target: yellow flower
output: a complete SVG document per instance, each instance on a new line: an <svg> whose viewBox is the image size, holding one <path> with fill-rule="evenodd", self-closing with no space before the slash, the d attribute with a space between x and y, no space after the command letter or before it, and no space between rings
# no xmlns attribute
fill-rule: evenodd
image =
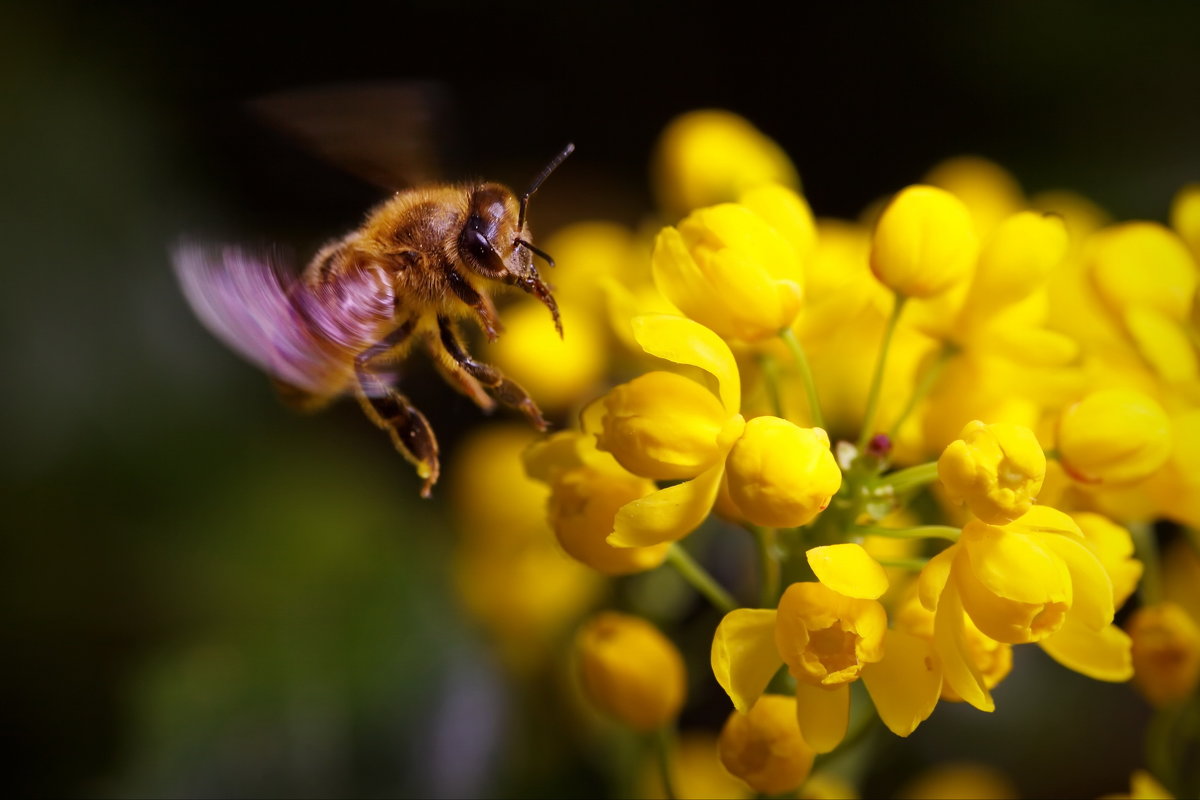
<svg viewBox="0 0 1200 800"><path fill-rule="evenodd" d="M645 425L621 422L620 415L635 405L633 400L610 407L606 399L597 403L605 410L595 428L589 426L590 414L584 413L585 432L597 434L600 447L613 453L627 467L657 472L673 458L677 476L691 474L690 479L628 503L618 511L609 543L620 547L649 546L680 539L700 525L712 510L725 470L725 457L746 424L740 414L740 376L730 347L713 332L688 318L665 315L647 315L633 319L634 334L646 353L704 370L717 380L717 399L702 401L696 393L708 391L683 377L668 384L679 394L657 398L647 395L636 398L638 408L653 409L653 422ZM682 422L671 422L673 397L686 397L694 414ZM668 439L676 435L683 442L698 443L695 449L682 448ZM716 417L722 420L711 449L706 437L711 435ZM670 437L652 427L659 424L669 427ZM688 381L694 388L683 388L681 381ZM689 465L686 470L679 467L682 462Z"/></svg>
<svg viewBox="0 0 1200 800"><path fill-rule="evenodd" d="M676 219L696 208L734 200L745 190L761 183L774 182L794 188L799 187L799 178L790 160L782 148L741 116L725 110L696 110L677 117L662 131L653 160L653 179L660 206L670 219Z"/></svg>
<svg viewBox="0 0 1200 800"><path fill-rule="evenodd" d="M1092 512L1077 512L1070 515L1084 535L1086 544L1096 554L1112 581L1115 607L1120 608L1133 592L1143 572L1143 563L1134 558L1134 545L1129 531L1100 514Z"/></svg>
<svg viewBox="0 0 1200 800"><path fill-rule="evenodd" d="M583 687L588 697L596 706L635 730L648 731L662 727L676 717L685 699L686 677L683 659L673 643L651 624L639 617L612 612L602 612L586 622L577 635L575 647Z"/></svg>
<svg viewBox="0 0 1200 800"><path fill-rule="evenodd" d="M919 581L921 603L935 613L934 642L947 682L965 701L985 711L994 710L994 702L966 643L965 616L987 637L1009 644L1038 642L1048 654L1067 667L1099 680L1124 681L1131 675L1128 637L1111 624L1114 612L1112 583L1099 559L1087 546L1077 525L1064 513L1044 506L1034 506L1025 515L1002 527L975 520L964 526L959 541L933 558L923 569Z"/></svg>
<svg viewBox="0 0 1200 800"><path fill-rule="evenodd" d="M1020 795L1010 779L994 767L967 762L941 763L924 771L904 785L896 797L902 800L955 800L959 798L972 798L992 800L1017 800Z"/></svg>
<svg viewBox="0 0 1200 800"><path fill-rule="evenodd" d="M978 251L978 242L969 213L963 203L946 191L931 186L915 185L900 191L886 207L876 226L871 253L871 269L881 282L903 296L925 298L941 293L968 277Z"/></svg>
<svg viewBox="0 0 1200 800"><path fill-rule="evenodd" d="M1175 796L1171 793L1150 773L1143 769L1137 769L1132 772L1130 780L1130 791L1126 793L1114 793L1103 795L1099 800L1175 800Z"/></svg>
<svg viewBox="0 0 1200 800"><path fill-rule="evenodd" d="M549 485L551 492L547 505L549 521L560 545L573 558L605 574L617 575L653 569L665 560L669 544L640 548L617 548L608 543L607 538L612 532L617 511L627 503L652 493L657 488L653 482L626 472L611 456L596 449L590 436L574 431L558 433L530 447L525 453L525 466L530 476Z"/></svg>
<svg viewBox="0 0 1200 800"><path fill-rule="evenodd" d="M841 484L841 472L831 452L827 434L820 428L801 428L779 417L765 416L751 419L727 456L726 473L730 498L747 519L755 524L771 527L798 527L808 523L827 506Z"/></svg>
<svg viewBox="0 0 1200 800"><path fill-rule="evenodd" d="M729 340L756 341L773 337L792 323L801 307L803 278L801 255L793 244L765 220L744 206L728 203L696 210L676 227L666 227L657 235L652 260L655 282L662 294L686 315Z"/></svg>
<svg viewBox="0 0 1200 800"><path fill-rule="evenodd" d="M764 693L747 712L734 710L726 720L719 737L719 751L722 762L728 770L758 792L771 795L789 792L797 788L808 778L816 754L802 737L796 721L796 700L792 697Z"/></svg>
<svg viewBox="0 0 1200 800"><path fill-rule="evenodd" d="M939 476L953 497L963 500L974 514L985 522L998 525L1010 522L1028 511L1041 488L1046 472L1046 459L1035 435L1026 427L999 423L988 425L976 420L965 425L959 438L946 447L937 462Z"/></svg>
<svg viewBox="0 0 1200 800"><path fill-rule="evenodd" d="M739 779L730 774L721 762L719 755L717 737L709 731L693 730L682 730L672 753L671 770L675 800L750 800L754 793ZM648 800L666 800L668 795L662 781L662 771L659 759L651 754L642 767L634 796Z"/></svg>
<svg viewBox="0 0 1200 800"><path fill-rule="evenodd" d="M1119 318L1127 308L1140 306L1156 310L1178 321L1187 320L1191 311L1197 288L1197 272L1195 262L1178 235L1160 224L1148 222L1128 222L1102 230L1093 236L1085 262L1094 286L1105 303Z"/></svg>
<svg viewBox="0 0 1200 800"><path fill-rule="evenodd" d="M1181 188L1174 197L1170 212L1170 218L1171 226L1188 246L1196 260L1200 262L1200 183L1192 183Z"/></svg>
<svg viewBox="0 0 1200 800"><path fill-rule="evenodd" d="M1133 684L1152 705L1160 707L1178 704L1191 696L1200 681L1200 626L1178 605L1169 601L1139 608L1129 620L1126 626L1131 637L1134 671Z"/></svg>
<svg viewBox="0 0 1200 800"><path fill-rule="evenodd" d="M1002 220L1019 211L1026 205L1020 185L1008 171L994 162L978 156L965 155L948 158L933 167L925 176L923 182L948 191L961 200L970 212L976 231L981 238L989 235Z"/></svg>
<svg viewBox="0 0 1200 800"><path fill-rule="evenodd" d="M786 664L796 680L797 718L803 738L817 753L831 752L844 738L849 718L849 684L861 676L881 718L896 735L907 736L933 711L943 681L928 642L911 635L887 629L887 615L881 603L869 597L879 591L877 576L869 575L857 586L845 566L859 560L848 551L834 554L824 571L842 576L843 586L857 596L844 595L816 582L791 584L785 592L777 609L739 609L725 615L714 636L711 658L713 673L738 710L749 710L780 666Z"/></svg>
<svg viewBox="0 0 1200 800"><path fill-rule="evenodd" d="M1094 392L1063 410L1058 422L1057 448L1062 465L1073 478L1084 483L1129 483L1146 478L1165 463L1171 452L1171 424L1164 411L1153 399L1137 391L1117 388Z"/></svg>

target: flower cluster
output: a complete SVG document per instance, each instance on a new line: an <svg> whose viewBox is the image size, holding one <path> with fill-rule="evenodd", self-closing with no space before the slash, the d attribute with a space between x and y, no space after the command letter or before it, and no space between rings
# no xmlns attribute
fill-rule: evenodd
<svg viewBox="0 0 1200 800"><path fill-rule="evenodd" d="M725 112L706 111L680 117L663 135L653 171L666 222L647 241L616 226L589 222L558 234L566 338L587 340L532 362L514 356L504 366L528 386L557 385L545 393L561 410L578 409L578 422L524 449L524 469L547 493L544 515L563 553L604 576L627 576L672 566L723 614L713 627L708 665L733 708L713 748L723 767L758 793L791 792L809 780L815 755L849 744L852 720L877 716L895 735L908 736L945 701L994 710L993 690L1011 673L1013 647L1035 644L1064 667L1101 681L1130 682L1161 708L1186 701L1200 680L1200 610L1170 599L1153 524L1164 521L1182 532L1200 528L1200 271L1200 185L1183 188L1168 224L1114 221L1079 195L1059 191L1028 197L1002 168L977 158L953 158L851 221L815 218L781 149L745 121ZM602 612L580 628L574 646L584 692L596 706L638 731L671 730L691 685L676 645L634 609ZM721 584L689 550L696 532L751 540L759 557L755 580ZM852 685L861 680L875 713L852 713ZM1123 628L1113 621L1126 602L1139 606Z"/></svg>

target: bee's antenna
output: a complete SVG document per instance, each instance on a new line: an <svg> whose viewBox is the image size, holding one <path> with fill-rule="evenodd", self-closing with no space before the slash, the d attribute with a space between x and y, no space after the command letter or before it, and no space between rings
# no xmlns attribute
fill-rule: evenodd
<svg viewBox="0 0 1200 800"><path fill-rule="evenodd" d="M525 247L533 254L543 259L547 264L551 268L555 267L555 261L545 252L537 248L527 241L517 238L514 243L518 246Z"/></svg>
<svg viewBox="0 0 1200 800"><path fill-rule="evenodd" d="M521 196L519 208L518 230L523 229L528 203L531 197L550 174L574 151L575 147L574 143L568 143L564 148L539 174L534 180L528 190Z"/></svg>

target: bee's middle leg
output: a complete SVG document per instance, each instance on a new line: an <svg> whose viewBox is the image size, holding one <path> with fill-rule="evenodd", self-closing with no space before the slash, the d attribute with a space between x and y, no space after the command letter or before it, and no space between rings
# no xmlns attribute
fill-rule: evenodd
<svg viewBox="0 0 1200 800"><path fill-rule="evenodd" d="M409 400L375 372L371 364L410 336L413 326L408 322L390 335L362 352L355 358L355 372L357 380L356 395L368 418L387 433L398 451L415 467L419 477L424 481L421 491L422 497L429 497L433 485L437 482L440 471L438 442L427 419Z"/></svg>
<svg viewBox="0 0 1200 800"><path fill-rule="evenodd" d="M435 354L448 369L462 371L487 389L502 403L521 412L540 430L546 430L548 425L536 403L520 385L508 378L496 367L477 361L467 351L458 338L451 320L445 316L438 316L440 354Z"/></svg>

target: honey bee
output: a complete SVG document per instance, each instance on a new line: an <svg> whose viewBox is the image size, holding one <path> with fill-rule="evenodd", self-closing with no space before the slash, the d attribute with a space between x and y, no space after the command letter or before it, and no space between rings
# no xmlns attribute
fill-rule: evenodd
<svg viewBox="0 0 1200 800"><path fill-rule="evenodd" d="M339 396L352 392L371 421L385 431L422 480L421 496L428 497L439 476L438 442L426 417L395 387L397 365L418 345L425 347L443 377L487 412L498 402L521 412L541 431L548 426L537 405L525 390L494 367L475 359L464 346L457 327L459 319L472 317L491 341L502 331L491 294L497 286L517 287L545 304L561 337L562 327L556 302L534 263L534 256L553 266L553 259L533 245L527 219L530 197L575 148L569 143L540 173L521 196L499 183L430 184L399 191L369 212L361 227L319 249L300 276L292 276L278 254L235 246L214 247L185 241L171 255L185 298L208 330L271 377L286 398L305 409L318 409Z"/></svg>

